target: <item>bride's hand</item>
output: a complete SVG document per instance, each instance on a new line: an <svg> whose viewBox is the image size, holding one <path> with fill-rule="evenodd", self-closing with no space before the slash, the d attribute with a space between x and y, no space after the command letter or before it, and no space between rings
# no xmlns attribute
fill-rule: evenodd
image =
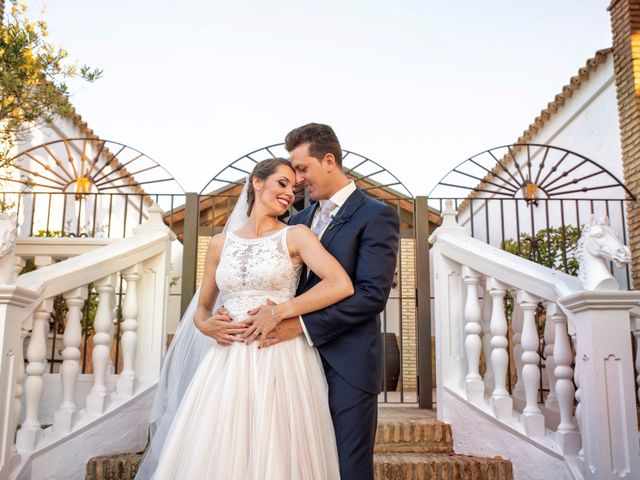
<svg viewBox="0 0 640 480"><path fill-rule="evenodd" d="M238 323L233 323L232 318L226 309L221 307L216 310L213 315L200 321L195 322L197 328L203 334L216 340L218 344L226 346L233 344L231 343L242 341L240 335L246 330L246 325L242 325Z"/></svg>
<svg viewBox="0 0 640 480"><path fill-rule="evenodd" d="M245 338L247 344L251 344L253 341L261 339L266 339L271 331L277 326L280 320L276 310L276 303L269 299L267 299L267 304L256 308L248 312L251 317L240 323L242 323L248 326L247 330L243 333L242 338Z"/></svg>

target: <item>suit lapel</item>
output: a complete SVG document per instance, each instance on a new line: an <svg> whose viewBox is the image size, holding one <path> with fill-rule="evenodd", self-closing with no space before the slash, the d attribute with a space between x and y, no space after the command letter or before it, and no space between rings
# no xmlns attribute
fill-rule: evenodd
<svg viewBox="0 0 640 480"><path fill-rule="evenodd" d="M321 241L322 245L328 250L331 243L342 226L350 221L351 218L364 202L364 195L360 189L356 189L347 199L345 202L335 215L333 220L329 225L322 236Z"/></svg>
<svg viewBox="0 0 640 480"><path fill-rule="evenodd" d="M318 208L319 202L315 202L314 204L309 206L304 213L301 223L305 225L310 228L313 220L314 214L317 208ZM303 268L300 275L300 280L298 290L302 291L310 275L308 275L308 270L307 266L303 263Z"/></svg>
<svg viewBox="0 0 640 480"><path fill-rule="evenodd" d="M347 199L335 215L333 220L326 229L322 236L321 241L322 245L328 250L330 245L338 232L344 224L348 223L356 212L363 204L365 199L365 195L360 189L356 189ZM305 291L307 285L314 275L312 271L308 276L306 265L301 274L300 286L298 290L301 292ZM310 228L312 221L318 202L311 209L310 207L308 216L304 218L303 222Z"/></svg>
<svg viewBox="0 0 640 480"><path fill-rule="evenodd" d="M308 208L304 219L303 222L307 227L311 228L311 226L316 209L318 208L319 202L315 202L314 204L309 206L309 208Z"/></svg>

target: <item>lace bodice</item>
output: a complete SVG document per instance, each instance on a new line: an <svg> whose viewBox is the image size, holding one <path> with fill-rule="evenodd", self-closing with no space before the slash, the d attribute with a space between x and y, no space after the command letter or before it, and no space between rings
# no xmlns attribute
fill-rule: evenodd
<svg viewBox="0 0 640 480"><path fill-rule="evenodd" d="M295 295L301 269L301 265L294 265L291 261L286 242L286 227L270 235L254 239L242 238L231 232L227 232L219 264L216 273L216 282L222 299L222 303L236 321L242 320L248 316L246 311L266 303L267 297L277 303L287 301Z"/></svg>

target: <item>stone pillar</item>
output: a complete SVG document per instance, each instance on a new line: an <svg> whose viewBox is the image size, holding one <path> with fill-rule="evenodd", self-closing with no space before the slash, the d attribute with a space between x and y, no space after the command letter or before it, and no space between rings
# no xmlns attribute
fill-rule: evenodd
<svg viewBox="0 0 640 480"><path fill-rule="evenodd" d="M612 28L614 68L616 84L624 179L625 184L636 197L640 199L640 0L613 0L609 7ZM635 288L640 288L640 200L627 203L628 231L628 241L632 254L632 275Z"/></svg>
<svg viewBox="0 0 640 480"><path fill-rule="evenodd" d="M23 310L36 300L37 294L26 289L12 285L0 285L0 379L2 379L0 401L0 410L3 414L3 421L0 425L0 478L8 478L14 460L20 460L15 451L14 441L19 413L15 407L16 390L18 389L17 380L20 374L19 369L21 364L19 357L22 351L21 344L21 320L24 315Z"/></svg>
<svg viewBox="0 0 640 480"><path fill-rule="evenodd" d="M585 291L563 297L559 301L571 314L577 337L576 369L579 373L580 405L582 411L580 425L583 450L585 479L640 478L640 453L636 423L636 401L629 310L640 302L640 291Z"/></svg>

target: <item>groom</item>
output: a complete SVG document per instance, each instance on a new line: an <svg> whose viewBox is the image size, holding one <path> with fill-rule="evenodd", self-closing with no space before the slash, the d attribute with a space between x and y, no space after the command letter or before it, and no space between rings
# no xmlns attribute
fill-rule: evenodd
<svg viewBox="0 0 640 480"><path fill-rule="evenodd" d="M379 314L384 309L389 293L396 265L399 236L399 220L395 209L364 194L345 173L342 167L342 149L332 128L327 125L311 123L295 129L286 136L285 145L290 154L298 185L303 185L315 203L293 216L289 223L308 225L320 239L325 248L339 261L351 278L355 291L352 296L324 309L297 318L285 319L270 333L271 340L266 341L267 346L291 339L303 333L309 342L319 350L329 387L329 403L337 441L341 478L345 480L373 480L373 452L377 421L377 396L380 391L383 363L383 348ZM314 272L302 272L297 294L304 293L320 281Z"/></svg>

